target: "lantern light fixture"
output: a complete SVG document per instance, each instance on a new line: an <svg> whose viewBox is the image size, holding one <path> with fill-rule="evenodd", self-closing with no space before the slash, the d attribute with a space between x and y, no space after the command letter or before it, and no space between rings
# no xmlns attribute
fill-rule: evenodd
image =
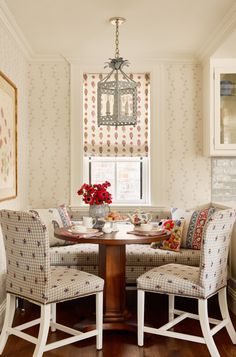
<svg viewBox="0 0 236 357"><path fill-rule="evenodd" d="M102 125L117 126L131 125L135 126L137 122L137 83L123 71L124 66L129 66L129 62L121 57L119 51L119 26L125 22L125 19L121 17L114 17L109 20L111 24L116 25L115 54L115 58L109 59L104 68L110 67L111 71L102 80L98 82L97 89L97 104L98 126Z"/></svg>

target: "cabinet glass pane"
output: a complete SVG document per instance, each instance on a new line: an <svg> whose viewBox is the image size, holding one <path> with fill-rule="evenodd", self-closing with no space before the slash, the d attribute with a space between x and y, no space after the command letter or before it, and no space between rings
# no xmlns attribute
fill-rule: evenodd
<svg viewBox="0 0 236 357"><path fill-rule="evenodd" d="M229 73L227 74L221 74L220 77L220 140L221 144L236 144L236 73Z"/></svg>

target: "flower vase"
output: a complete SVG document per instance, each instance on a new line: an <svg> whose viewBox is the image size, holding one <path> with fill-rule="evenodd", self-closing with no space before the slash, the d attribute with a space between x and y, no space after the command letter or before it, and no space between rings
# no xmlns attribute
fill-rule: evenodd
<svg viewBox="0 0 236 357"><path fill-rule="evenodd" d="M106 217L108 214L110 210L109 206L108 204L104 204L100 205L92 204L94 205L90 205L89 210L89 216L97 219L97 221L94 227L94 228L101 229L102 229L105 223L102 219Z"/></svg>

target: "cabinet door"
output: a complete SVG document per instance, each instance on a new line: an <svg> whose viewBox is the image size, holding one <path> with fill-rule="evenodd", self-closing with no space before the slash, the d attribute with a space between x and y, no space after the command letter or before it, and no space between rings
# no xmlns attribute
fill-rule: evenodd
<svg viewBox="0 0 236 357"><path fill-rule="evenodd" d="M227 150L236 150L236 67L231 67L229 68L215 68L215 110L214 115L215 133L215 149L222 149L226 151L225 153L227 156Z"/></svg>

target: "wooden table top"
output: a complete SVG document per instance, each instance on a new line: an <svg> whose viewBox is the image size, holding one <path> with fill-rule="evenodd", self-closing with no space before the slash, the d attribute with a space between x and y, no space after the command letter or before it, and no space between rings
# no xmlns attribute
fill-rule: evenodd
<svg viewBox="0 0 236 357"><path fill-rule="evenodd" d="M119 224L119 231L101 235L102 236L86 237L80 237L79 234L69 232L68 229L70 228L56 228L54 232L55 237L76 243L90 243L106 245L121 245L130 244L143 243L160 242L168 238L169 234L165 232L166 233L159 234L155 236L139 236L132 234L126 233L133 230L133 226L124 224L125 225Z"/></svg>

